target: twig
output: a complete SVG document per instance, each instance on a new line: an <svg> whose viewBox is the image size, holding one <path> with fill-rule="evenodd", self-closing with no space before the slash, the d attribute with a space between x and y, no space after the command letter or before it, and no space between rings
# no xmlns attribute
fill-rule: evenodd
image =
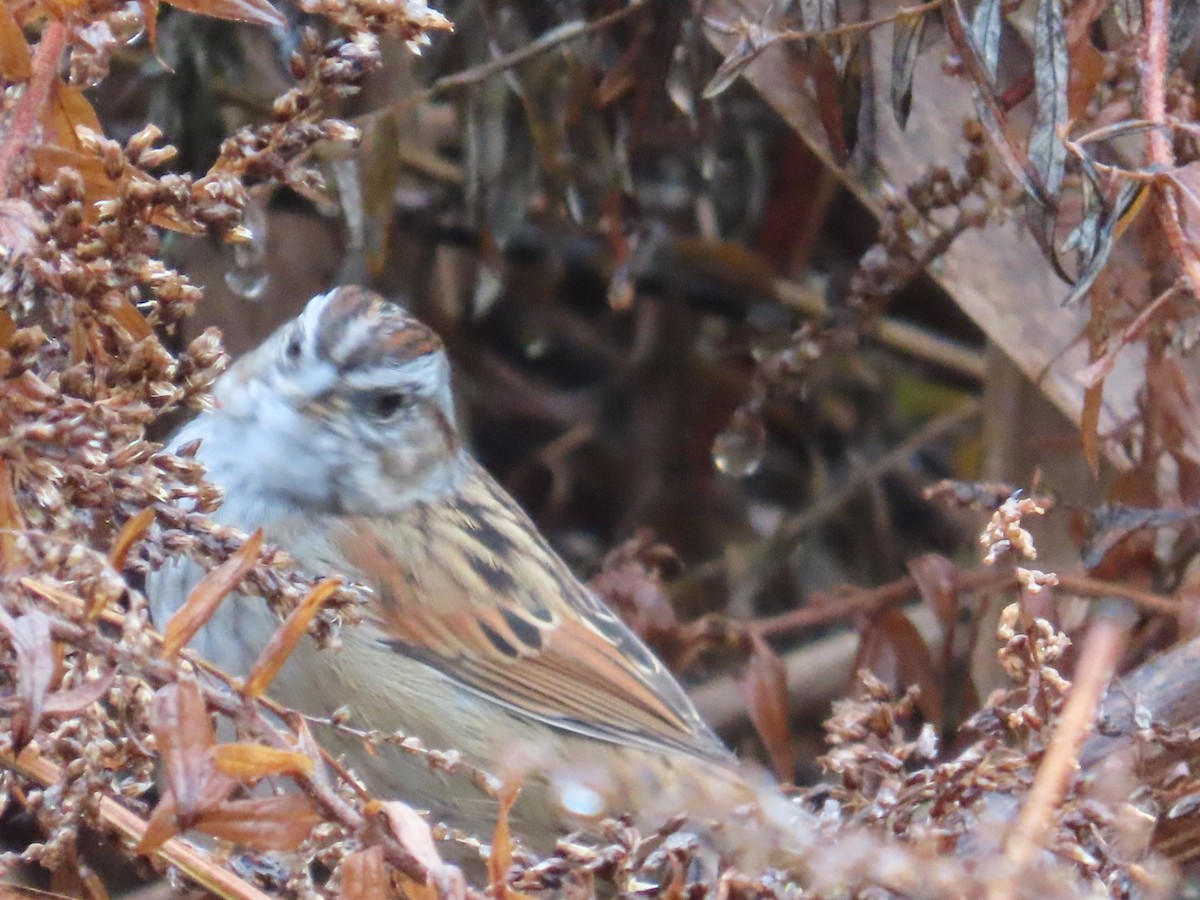
<svg viewBox="0 0 1200 900"><path fill-rule="evenodd" d="M567 42L599 32L644 9L648 5L646 0L632 0L628 5L592 21L580 20L571 21L550 30L524 46L487 62L436 80L427 88L365 117L370 118L385 112L392 112L417 106L452 90L463 88L485 81L503 72Z"/></svg>
<svg viewBox="0 0 1200 900"><path fill-rule="evenodd" d="M1140 68L1143 117L1154 123L1166 123L1165 79L1168 66L1170 0L1144 0L1145 46ZM1200 258L1183 233L1178 200L1173 183L1166 179L1160 179L1155 184L1159 220L1172 252L1182 269L1194 296L1200 297ZM1147 159L1149 166L1167 173L1176 167L1172 145L1165 130L1157 128L1147 132Z"/></svg>
<svg viewBox="0 0 1200 900"><path fill-rule="evenodd" d="M1085 739L1092 729L1102 700L1126 645L1128 630L1124 622L1105 616L1094 621L1085 638L1072 687L1034 782L1008 839L1005 852L1011 868L1006 879L996 879L989 894L995 900L1005 900L1016 895L1018 881L1044 843L1053 823L1055 812L1066 796L1078 763L1078 755Z"/></svg>
<svg viewBox="0 0 1200 900"><path fill-rule="evenodd" d="M52 87L57 76L58 63L65 46L67 30L64 22L50 21L46 26L39 41L31 63L31 79L13 114L7 139L0 148L0 198L8 198L21 160L36 131L37 125L49 100Z"/></svg>

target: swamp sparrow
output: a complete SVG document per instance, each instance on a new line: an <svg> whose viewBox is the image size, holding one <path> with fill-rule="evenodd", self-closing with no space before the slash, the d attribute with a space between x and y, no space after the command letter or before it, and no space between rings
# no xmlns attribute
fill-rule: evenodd
<svg viewBox="0 0 1200 900"><path fill-rule="evenodd" d="M307 638L271 686L273 698L306 714L323 717L348 706L354 727L413 734L428 746L460 750L467 761L498 777L520 778L524 787L513 814L513 832L539 843L609 813L631 812L646 826L680 812L706 817L755 800L758 794L660 661L568 568L517 504L472 457L456 427L449 366L440 339L429 328L367 290L345 286L310 300L305 311L232 367L216 386L216 407L188 424L173 441L176 448L200 438L198 457L225 498L214 518L246 531L257 528L316 575L341 574L370 588L370 601L361 623L343 629L341 648L322 652ZM353 737L326 728L319 737L330 751L343 754L375 794L421 804L452 825L488 835L495 822L496 804L475 788L386 743L369 752ZM263 600L236 595L228 597L192 645L210 660L233 674L244 674L279 622ZM156 621L163 624L202 573L189 563L156 572L148 585Z"/></svg>

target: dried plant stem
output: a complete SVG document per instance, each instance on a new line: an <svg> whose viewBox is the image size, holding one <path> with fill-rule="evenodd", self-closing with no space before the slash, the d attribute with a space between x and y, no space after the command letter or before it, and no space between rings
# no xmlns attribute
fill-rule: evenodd
<svg viewBox="0 0 1200 900"><path fill-rule="evenodd" d="M52 86L57 75L58 64L66 43L67 28L63 22L52 20L46 25L32 60L32 76L23 96L19 100L9 127L8 137L0 148L0 198L8 197L21 160L36 131L44 109L49 101Z"/></svg>
<svg viewBox="0 0 1200 900"><path fill-rule="evenodd" d="M1126 624L1114 618L1100 617L1091 626L1084 641L1071 690L1031 789L1008 839L1005 852L1011 867L1008 879L997 879L988 895L996 900L1015 896L1017 883L1044 843L1053 823L1055 812L1066 796L1073 776L1078 767L1079 751L1093 726L1102 700L1126 645L1128 632Z"/></svg>
<svg viewBox="0 0 1200 900"><path fill-rule="evenodd" d="M482 82L567 42L601 31L642 10L649 5L645 0L631 0L630 4L592 21L575 20L556 27L519 49L498 57L490 61L434 81L430 87L402 101L369 116L373 117L402 108L417 106L451 90L463 88Z"/></svg>
<svg viewBox="0 0 1200 900"><path fill-rule="evenodd" d="M155 856L177 868L206 890L220 897L232 900L269 900L268 896L235 875L215 864L202 852L198 851L179 838L171 838L154 852ZM15 759L9 751L0 751L0 765L19 772L47 788L60 783L62 772L56 764L39 756L32 748L27 748ZM117 831L129 845L136 845L143 837L148 827L145 821L110 798L102 797L99 805L100 815L104 822Z"/></svg>
<svg viewBox="0 0 1200 900"><path fill-rule="evenodd" d="M1153 123L1167 123L1165 84L1168 68L1170 0L1144 0L1144 15L1146 35L1141 67L1141 98L1144 117ZM1200 258L1184 234L1180 218L1181 213L1174 185L1168 178L1155 181L1158 217L1171 250L1182 269L1194 296L1200 297ZM1166 172L1175 168L1175 159L1168 131L1162 128L1155 128L1147 132L1147 161L1150 167Z"/></svg>

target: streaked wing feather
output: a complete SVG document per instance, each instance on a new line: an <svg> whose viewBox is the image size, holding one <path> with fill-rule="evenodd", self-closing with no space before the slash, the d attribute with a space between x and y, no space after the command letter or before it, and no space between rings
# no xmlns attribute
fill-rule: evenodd
<svg viewBox="0 0 1200 900"><path fill-rule="evenodd" d="M708 758L727 760L730 755L709 730L675 680L639 639L585 586L578 581L511 498L479 468L453 503L415 505L413 515L400 524L364 520L352 521L341 549L375 591L377 600L369 618L381 644L432 666L470 691L517 714L599 740L656 751L682 751ZM385 541L372 536L381 527L401 529Z"/></svg>

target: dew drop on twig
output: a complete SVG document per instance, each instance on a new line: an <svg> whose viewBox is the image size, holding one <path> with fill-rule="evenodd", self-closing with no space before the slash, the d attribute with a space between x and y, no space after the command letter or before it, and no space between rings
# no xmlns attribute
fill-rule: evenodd
<svg viewBox="0 0 1200 900"><path fill-rule="evenodd" d="M760 467L765 449L766 431L758 411L743 407L735 412L723 431L715 438L712 448L713 462L720 472L731 477L741 478L754 474Z"/></svg>

